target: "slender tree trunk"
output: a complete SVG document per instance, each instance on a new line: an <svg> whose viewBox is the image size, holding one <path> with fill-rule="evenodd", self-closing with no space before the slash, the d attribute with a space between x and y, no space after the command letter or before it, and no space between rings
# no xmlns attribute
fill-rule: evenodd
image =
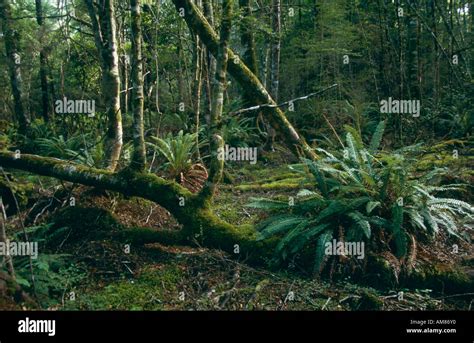
<svg viewBox="0 0 474 343"><path fill-rule="evenodd" d="M161 115L160 104L160 81L159 66L158 45L159 32L158 31L158 25L155 25L155 48L154 55L155 69L156 75L155 102L155 106L157 113ZM160 1L156 1L156 15L158 16L160 9L161 2Z"/></svg>
<svg viewBox="0 0 474 343"><path fill-rule="evenodd" d="M253 32L252 23L251 12L252 8L251 6L252 0L239 0L239 4L243 15L243 19L240 24L241 38L241 43L244 49L243 59L248 68L256 75L258 75L258 64L256 50L256 46ZM248 94L248 89L243 89L243 99L244 101L243 106L246 107L254 105L252 102L253 98L251 94Z"/></svg>
<svg viewBox="0 0 474 343"><path fill-rule="evenodd" d="M273 128L280 134L283 141L291 150L296 156L303 155L313 159L317 158L317 156L312 148L306 142L304 138L295 129L288 120L282 110L277 107L266 107L263 112L268 118ZM190 29L199 34L200 38L214 56L217 56L219 41L217 35L206 19L191 0L172 0L179 12L183 8L185 15L184 17ZM274 100L259 80L248 68L242 60L238 61L234 52L228 47L229 60L235 61L228 64L228 71L241 86L251 89L254 96L256 104L263 104L276 105Z"/></svg>
<svg viewBox="0 0 474 343"><path fill-rule="evenodd" d="M216 188L222 177L224 166L224 159L219 157L219 153L224 147L224 141L222 136L221 127L222 116L224 101L224 96L226 85L226 78L228 58L228 41L230 37L232 18L232 14L233 0L224 0L223 7L222 21L217 56L216 58L217 62L215 78L213 83L212 96L211 127L210 147L211 153L211 159L209 176L208 181L203 189L202 194L208 198L213 196Z"/></svg>
<svg viewBox="0 0 474 343"><path fill-rule="evenodd" d="M398 45L397 49L398 59L399 82L398 86L399 90L399 98L404 100L404 63L405 65L404 56L403 44L402 29L402 21L398 11L401 7L400 6L400 0L396 0L397 10L397 27ZM400 147L403 143L403 123L402 116L396 116L396 124L398 135L398 141Z"/></svg>
<svg viewBox="0 0 474 343"><path fill-rule="evenodd" d="M271 55L271 78L270 93L275 101L278 102L279 90L279 75L280 61L281 39L281 0L273 0L272 11L272 28L274 37L272 38Z"/></svg>
<svg viewBox="0 0 474 343"><path fill-rule="evenodd" d="M131 167L136 170L143 171L146 163L146 151L144 137L143 109L144 105L143 82L142 40L141 17L140 0L130 0L131 8L131 30L132 52L132 100L134 124L133 127L133 138L134 150L131 163Z"/></svg>
<svg viewBox="0 0 474 343"><path fill-rule="evenodd" d="M181 22L178 25L178 43L177 48L178 62L177 79L179 99L179 102L184 104L185 108L187 109L189 104L188 99L188 95L185 78L186 78L187 69L185 63L183 62L185 58L183 52L184 48L182 39Z"/></svg>
<svg viewBox="0 0 474 343"><path fill-rule="evenodd" d="M125 46L126 34L127 30L126 29L125 19L122 18L119 23L118 34L119 56L119 63L121 86L121 90L120 94L121 102L121 111L122 115L127 115L128 113L129 91L128 93L129 85L129 57L127 54Z"/></svg>
<svg viewBox="0 0 474 343"><path fill-rule="evenodd" d="M206 60L206 91L208 106L208 114L205 122L209 125L210 123L210 114L212 110L212 93L211 80L214 76L216 71L216 60L212 54L206 46L205 52ZM213 7L212 0L203 0L203 9L205 17L213 29L214 27L214 12Z"/></svg>
<svg viewBox="0 0 474 343"><path fill-rule="evenodd" d="M23 87L21 71L21 59L19 54L17 45L20 39L19 33L11 26L11 9L8 0L0 0L0 17L2 25L2 30L4 34L4 40L10 77L10 82L12 90L14 103L14 112L19 124L19 132L22 134L26 134L29 126L30 120L25 110L23 102Z"/></svg>
<svg viewBox="0 0 474 343"><path fill-rule="evenodd" d="M47 74L48 76L47 67L47 58L44 46L42 44L40 51L40 70L39 70L41 86L42 102L42 115L45 121L49 121L49 98L48 85ZM42 0L35 0L36 14L36 19L42 36L46 35L45 34L45 30L43 18L43 13Z"/></svg>
<svg viewBox="0 0 474 343"><path fill-rule="evenodd" d="M271 44L267 43L266 42L267 45L265 49L264 64L263 80L262 80L264 88L268 89L271 82L270 77L270 71L271 65L270 67L271 61Z"/></svg>
<svg viewBox="0 0 474 343"><path fill-rule="evenodd" d="M199 141L200 119L201 105L202 83L203 76L204 52L204 47L198 35L191 31L193 42L193 75L192 90L193 106L196 140L195 138L196 147L196 151L198 160L202 160L201 159L199 148ZM197 0L196 4L201 10L202 6L202 0Z"/></svg>
<svg viewBox="0 0 474 343"><path fill-rule="evenodd" d="M6 220L6 213L1 196L0 199L0 242L6 243L5 242L7 241L6 226L5 224ZM7 255L5 255L3 259L8 271L9 275L14 279L15 279L15 273L12 258L8 253Z"/></svg>
<svg viewBox="0 0 474 343"><path fill-rule="evenodd" d="M204 48L197 35L196 34L195 49L195 67L193 87L193 96L195 100L194 105L195 128L196 138L196 150L198 159L200 160L199 141L200 121L201 105L202 83L203 70L204 56Z"/></svg>
<svg viewBox="0 0 474 343"><path fill-rule="evenodd" d="M129 64L127 54L126 56L125 51L121 57L121 84L122 82L121 89L122 87L121 94L121 112L125 114L125 116L128 112L128 105L129 99L128 95L129 83L128 77L129 71Z"/></svg>
<svg viewBox="0 0 474 343"><path fill-rule="evenodd" d="M113 4L113 0L101 0L96 5L93 0L85 0L92 23L96 46L98 50L102 69L102 93L108 120L106 137L105 142L105 150L108 169L114 171L117 167L123 143L123 138L122 121L120 103L120 81L118 61L118 47L116 35L116 31L115 12Z"/></svg>

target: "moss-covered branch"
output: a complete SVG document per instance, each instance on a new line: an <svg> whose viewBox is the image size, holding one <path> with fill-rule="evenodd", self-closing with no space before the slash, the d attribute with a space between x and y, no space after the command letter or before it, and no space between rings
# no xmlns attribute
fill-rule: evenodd
<svg viewBox="0 0 474 343"><path fill-rule="evenodd" d="M218 55L219 40L218 36L194 2L190 0L173 0L178 12L184 11L184 18L192 31L197 33L203 42L214 56ZM253 93L255 104L276 104L268 92L256 76L250 70L240 58L229 47L227 50L229 60L228 71L243 88ZM310 158L317 158L314 152L304 139L290 123L281 109L277 108L268 108L264 111L268 117L271 124L280 135L288 147L296 154L303 154Z"/></svg>
<svg viewBox="0 0 474 343"><path fill-rule="evenodd" d="M250 260L261 261L268 257L271 252L272 242L256 242L255 237L255 231L252 226L236 227L219 219L210 209L208 201L197 196L175 182L165 180L153 174L136 172L131 169L116 173L105 170L92 168L57 159L26 154L17 155L7 151L0 151L0 166L4 168L12 168L98 188L117 192L129 196L141 197L153 201L166 209L184 226L179 232L163 231L124 231L121 235L121 239L125 239L130 232L130 240L141 243L158 242L165 244L191 244L196 241L203 246L220 249L234 254L238 245L239 256L245 257L250 256Z"/></svg>

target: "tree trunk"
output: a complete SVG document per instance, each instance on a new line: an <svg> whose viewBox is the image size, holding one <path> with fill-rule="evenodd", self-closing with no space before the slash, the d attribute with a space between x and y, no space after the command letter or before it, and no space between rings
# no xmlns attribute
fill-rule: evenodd
<svg viewBox="0 0 474 343"><path fill-rule="evenodd" d="M210 198L214 195L216 188L222 177L224 166L224 160L219 158L219 152L224 146L224 141L222 136L221 127L222 116L224 101L224 96L226 85L226 78L228 59L228 50L227 48L231 30L232 14L233 0L225 0L223 4L223 10L219 44L216 58L217 62L215 78L213 84L212 94L211 129L210 145L211 155L210 171L208 181L203 189L202 193L206 198Z"/></svg>
<svg viewBox="0 0 474 343"><path fill-rule="evenodd" d="M273 0L272 11L272 27L273 33L271 51L271 73L270 77L271 81L270 87L270 93L275 101L278 102L279 88L279 73L280 61L281 39L281 0Z"/></svg>
<svg viewBox="0 0 474 343"><path fill-rule="evenodd" d="M206 115L206 122L209 126L210 122L210 115L212 108L212 99L211 92L212 94L211 85L211 79L214 77L216 69L216 60L210 51L206 48L206 82L206 91L208 106L208 115ZM203 0L203 8L205 17L211 27L214 28L214 14L212 0Z"/></svg>
<svg viewBox="0 0 474 343"><path fill-rule="evenodd" d="M219 249L234 254L235 244L239 245L240 256L245 257L248 262L262 263L271 256L275 244L275 240L256 241L256 232L253 227L248 225L237 227L223 221L214 215L210 209L208 200L201 196L192 193L175 182L162 179L154 174L137 172L130 169L117 173L106 170L96 169L57 159L24 154L19 159L13 152L0 151L0 165L6 168L13 168L45 176L53 177L62 180L94 187L100 189L118 192L127 196L136 196L150 200L167 209L184 227L179 231L157 230L127 230L123 232L123 239L142 243L185 244L192 245L199 233L199 244L206 247ZM183 200L185 205L181 205Z"/></svg>
<svg viewBox="0 0 474 343"><path fill-rule="evenodd" d="M114 171L117 167L120 156L123 143L123 135L120 102L120 83L116 31L115 13L113 4L113 0L100 0L96 6L93 0L85 0L92 23L96 46L98 50L102 69L102 93L108 120L107 130L105 142L105 148L107 164L107 169Z"/></svg>
<svg viewBox="0 0 474 343"><path fill-rule="evenodd" d="M30 120L24 108L23 99L23 93L21 71L21 61L17 45L20 39L19 33L11 26L11 10L8 0L0 0L0 17L2 24L2 30L4 34L5 49L7 57L7 61L9 69L11 87L13 95L15 116L19 124L19 132L22 134L26 134L29 126Z"/></svg>
<svg viewBox="0 0 474 343"><path fill-rule="evenodd" d="M144 136L143 108L144 106L143 81L142 41L141 18L140 0L131 0L131 30L132 52L132 102L134 123L133 126L133 141L134 149L131 164L132 168L139 171L143 171L146 163L146 152Z"/></svg>
<svg viewBox="0 0 474 343"><path fill-rule="evenodd" d="M7 240L6 227L5 222L7 217L6 216L6 212L1 197L0 199L0 242L6 242ZM12 279L15 279L15 274L13 262L12 257L8 254L3 257L3 260L7 268L7 270Z"/></svg>
<svg viewBox="0 0 474 343"><path fill-rule="evenodd" d="M256 50L256 46L254 36L252 29L251 6L251 0L239 0L239 4L243 15L243 19L240 26L241 36L241 42L243 46L244 50L243 58L244 62L250 70L254 75L258 75L258 66ZM243 93L244 107L252 106L254 104L252 102L253 98L251 94L248 94L248 90L244 88Z"/></svg>
<svg viewBox="0 0 474 343"><path fill-rule="evenodd" d="M42 115L45 121L49 121L49 94L48 90L47 69L47 58L44 46L42 44L40 51L40 68L39 70L41 86L42 102ZM42 36L45 34L45 28L43 24L43 11L42 4L41 0L35 0L36 14L36 19Z"/></svg>
<svg viewBox="0 0 474 343"><path fill-rule="evenodd" d="M263 111L269 118L270 123L280 135L285 143L295 155L303 155L314 159L318 157L313 150L299 134L287 119L283 111L277 107L268 107ZM242 60L237 59L235 54L229 47L227 51L229 59L228 71L243 88L247 88L252 91L255 104L265 104L276 105L275 102L256 76L251 72ZM214 56L217 56L219 41L217 35L206 19L191 0L173 0L175 7L179 10L183 7L185 15L184 18L191 29L198 34L203 42Z"/></svg>

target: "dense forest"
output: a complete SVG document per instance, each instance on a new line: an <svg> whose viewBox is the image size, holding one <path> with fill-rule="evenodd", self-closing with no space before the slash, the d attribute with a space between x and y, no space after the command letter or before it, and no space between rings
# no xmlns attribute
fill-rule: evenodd
<svg viewBox="0 0 474 343"><path fill-rule="evenodd" d="M107 310L471 310L474 302L473 192L474 56L474 4L468 0L0 0L0 213L0 309Z"/></svg>

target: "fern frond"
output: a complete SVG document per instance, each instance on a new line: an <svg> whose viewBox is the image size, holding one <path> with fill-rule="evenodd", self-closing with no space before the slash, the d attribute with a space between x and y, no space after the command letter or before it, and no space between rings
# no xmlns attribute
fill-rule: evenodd
<svg viewBox="0 0 474 343"><path fill-rule="evenodd" d="M382 140L385 129L385 121L383 120L378 123L378 124L371 139L369 146L369 151L372 155L373 154L378 151L379 148Z"/></svg>
<svg viewBox="0 0 474 343"><path fill-rule="evenodd" d="M322 224L312 227L310 227L297 238L293 243L291 249L291 253L294 254L303 248L303 246L313 239L315 237L316 237L322 232L330 226L331 224L327 223L326 224Z"/></svg>
<svg viewBox="0 0 474 343"><path fill-rule="evenodd" d="M352 212L347 215L353 220L357 227L359 227L362 231L367 239L370 239L371 233L371 228L370 224L360 212L356 211Z"/></svg>
<svg viewBox="0 0 474 343"><path fill-rule="evenodd" d="M356 165L359 165L359 158L356 146L356 143L353 136L349 131L346 135L346 142L348 147L349 157L350 157L352 161L356 163Z"/></svg>
<svg viewBox="0 0 474 343"><path fill-rule="evenodd" d="M323 196L327 197L328 193L328 190L326 182L324 176L320 171L316 163L307 159L303 159L304 163L307 165L311 172L314 176L318 184L319 189L323 195Z"/></svg>
<svg viewBox="0 0 474 343"><path fill-rule="evenodd" d="M322 269L326 255L325 253L325 249L326 243L330 242L332 240L333 236L333 235L332 231L328 230L320 234L316 245L316 249L314 261L313 272L318 275L319 275Z"/></svg>
<svg viewBox="0 0 474 343"><path fill-rule="evenodd" d="M263 198L250 198L250 203L245 206L258 209L268 210L279 209L284 209L289 207L288 203L287 202L279 201Z"/></svg>
<svg viewBox="0 0 474 343"><path fill-rule="evenodd" d="M262 240L267 238L287 231L298 226L307 224L308 220L303 217L297 216L289 216L286 218L282 218L278 220L275 220L267 225L261 232L257 240Z"/></svg>
<svg viewBox="0 0 474 343"><path fill-rule="evenodd" d="M447 198L431 198L427 203L428 205L443 204L447 204L457 206L461 208L463 208L469 211L470 212L474 212L474 208L468 203L457 199Z"/></svg>
<svg viewBox="0 0 474 343"><path fill-rule="evenodd" d="M368 215L377 207L381 206L381 203L378 201L368 201L366 205L366 211Z"/></svg>

